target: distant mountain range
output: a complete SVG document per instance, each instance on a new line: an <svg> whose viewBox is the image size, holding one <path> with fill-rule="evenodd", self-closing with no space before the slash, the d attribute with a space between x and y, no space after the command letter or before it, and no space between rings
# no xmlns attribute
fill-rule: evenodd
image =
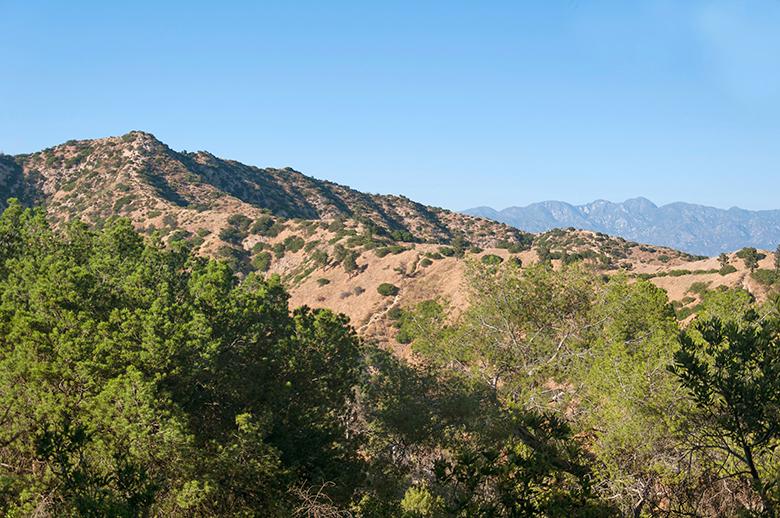
<svg viewBox="0 0 780 518"><path fill-rule="evenodd" d="M636 241L671 247L691 253L711 256L749 246L770 250L774 250L780 242L780 210L750 211L737 208L723 209L681 202L673 203L659 207L646 198L639 197L620 203L598 200L588 204L577 206L558 201L546 201L522 207L511 207L498 211L489 207L479 207L462 211L467 214L492 219L529 232L541 232L556 228L574 227L580 229L598 231Z"/></svg>

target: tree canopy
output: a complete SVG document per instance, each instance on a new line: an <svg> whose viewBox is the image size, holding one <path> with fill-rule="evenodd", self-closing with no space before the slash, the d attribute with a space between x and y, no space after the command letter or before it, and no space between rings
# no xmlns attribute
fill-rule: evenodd
<svg viewBox="0 0 780 518"><path fill-rule="evenodd" d="M780 312L777 304L759 304L744 290L705 290L694 322L681 330L665 292L648 281L621 275L599 277L582 264L524 266L518 261L488 262L468 259L469 305L455 316L444 300L429 300L395 312L400 341L411 344L412 362L359 339L345 317L326 310L288 307L289 297L279 278L256 273L238 277L230 263L199 257L181 240L164 246L160 239L141 237L126 219L112 219L93 229L77 221L53 231L40 210L25 209L12 200L0 219L0 513L9 516L331 516L430 518L447 517L776 516L780 494L777 450L780 445ZM237 218L230 224L244 229L246 222Z"/></svg>
<svg viewBox="0 0 780 518"><path fill-rule="evenodd" d="M590 458L578 445L567 422L554 414L497 404L489 387L440 368L413 368L392 355L362 343L344 317L325 310L288 309L288 296L278 279L251 274L239 281L229 264L196 256L181 241L166 247L157 239L143 239L126 219L109 220L97 230L75 221L55 233L40 210L24 209L13 200L0 219L0 511L9 516L446 516L601 515L604 508L589 486Z"/></svg>
<svg viewBox="0 0 780 518"><path fill-rule="evenodd" d="M51 232L40 211L23 210L13 202L0 219L0 458L0 505L6 512L26 514L44 510L57 515L226 514L251 512L282 513L291 505L290 484L313 486L327 482L343 488L353 485L358 459L344 419L360 374L362 347L343 316L303 308L289 313L286 293L278 282L252 277L240 284L226 264L197 258L184 249L166 249L158 243L145 243L126 220L111 221L99 232L73 222L60 237Z"/></svg>

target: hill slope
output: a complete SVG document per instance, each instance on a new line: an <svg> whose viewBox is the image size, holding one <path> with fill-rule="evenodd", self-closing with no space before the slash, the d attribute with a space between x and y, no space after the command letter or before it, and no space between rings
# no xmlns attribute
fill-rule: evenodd
<svg viewBox="0 0 780 518"><path fill-rule="evenodd" d="M93 140L73 141L39 152L26 155L0 157L0 198L17 197L27 204L45 204L52 218L59 222L78 216L92 221L114 215L126 215L139 222L150 222L160 229L162 214L177 227L189 227L202 223L213 227L224 216L234 213L245 213L249 216L262 210L283 218L318 219L352 218L375 227L376 231L409 241L447 242L460 233L468 233L476 244L489 245L502 240L513 242L523 239L523 233L505 225L420 204L401 196L365 194L331 182L314 179L292 169L260 168L218 158L207 152L175 152L148 133L135 131L123 136Z"/></svg>
<svg viewBox="0 0 780 518"><path fill-rule="evenodd" d="M555 266L580 261L600 274L619 274L648 278L668 291L683 318L700 300L701 287L741 286L761 297L769 288L755 281L739 258L729 258L735 270L720 276L718 260L696 257L669 248L644 245L592 231L557 230L531 235L489 220L425 206L403 197L365 194L340 185L308 177L291 169L263 169L216 157L206 152L175 152L149 134L134 131L124 136L68 143L28 155L0 156L0 198L17 197L26 205L44 205L53 224L61 226L73 218L96 223L115 214L130 218L135 226L171 244L186 242L203 254L217 256L231 262L238 271L278 274L290 291L292 304L327 308L347 314L362 336L391 344L395 334L390 310L430 299L446 299L455 313L466 306L465 274L467 261L511 261L526 265L548 260ZM760 267L768 272L774 259L768 253ZM380 289L382 284L390 284L389 291Z"/></svg>
<svg viewBox="0 0 780 518"><path fill-rule="evenodd" d="M548 201L521 207L512 207L499 211L486 206L463 211L468 214L492 219L532 232L539 232L562 227L572 227L618 235L627 239L671 247L692 253L712 256L748 246L773 250L780 241L780 210L764 211L749 211L736 208L726 210L686 203L673 203L659 207L644 198L636 198L618 204L602 200L579 206L557 201Z"/></svg>

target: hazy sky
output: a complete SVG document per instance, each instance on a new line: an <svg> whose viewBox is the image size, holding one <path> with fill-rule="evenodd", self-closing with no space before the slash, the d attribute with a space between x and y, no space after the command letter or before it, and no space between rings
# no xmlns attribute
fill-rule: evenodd
<svg viewBox="0 0 780 518"><path fill-rule="evenodd" d="M175 149L202 150L260 166L286 166L370 192L399 193L424 202L455 209L487 204L499 208L553 198L578 203L604 198L618 201L641 194L660 204L680 200L725 207L780 208L780 0L711 1L571 0L506 1L395 1L151 2L49 2L0 0L0 151L13 154L32 151L68 140L122 134L132 129L148 130Z"/></svg>

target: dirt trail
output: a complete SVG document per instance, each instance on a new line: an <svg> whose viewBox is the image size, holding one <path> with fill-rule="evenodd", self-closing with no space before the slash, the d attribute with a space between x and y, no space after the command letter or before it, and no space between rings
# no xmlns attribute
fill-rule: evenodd
<svg viewBox="0 0 780 518"><path fill-rule="evenodd" d="M397 294L389 304L382 311L372 314L368 321L356 330L359 334L369 328L376 320L380 319L386 315L395 305L397 305L400 299L400 294Z"/></svg>

